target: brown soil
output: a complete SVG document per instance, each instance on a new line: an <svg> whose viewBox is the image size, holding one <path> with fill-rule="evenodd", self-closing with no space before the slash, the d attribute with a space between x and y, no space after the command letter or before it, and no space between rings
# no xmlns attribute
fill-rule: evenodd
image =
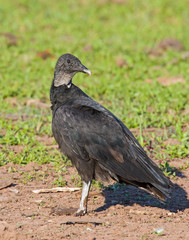
<svg viewBox="0 0 189 240"><path fill-rule="evenodd" d="M173 190L171 199L165 204L161 203L146 192L130 186L120 185L113 187L105 188L102 192L93 186L88 204L88 214L82 217L73 217L71 207L78 208L80 193L76 192L72 193L69 192L47 193L36 194L31 191L37 189L54 187L53 182L56 174L52 169L52 165L40 165L33 163L23 166L9 164L0 168L0 239L6 240L11 239L85 239L127 239L131 240L146 239L169 239L173 240L184 239L189 239L189 200L186 198L189 191L189 167L185 170L180 170L189 159L178 159L170 163L171 166L177 167L177 177L172 180L175 186ZM69 167L67 172L63 174L68 186L74 187L74 182L72 176L76 175L76 171L73 167ZM65 215L58 214L52 214L54 207L62 208L66 208ZM158 236L157 232L163 230Z"/></svg>
<svg viewBox="0 0 189 240"><path fill-rule="evenodd" d="M158 57L163 55L163 53L169 49L173 50L174 51L180 52L184 50L184 47L182 43L178 40L174 38L165 38L167 39L163 39L159 42L152 48L148 50L147 51L149 55L149 57ZM186 55L186 57L187 57L186 53L184 56Z"/></svg>

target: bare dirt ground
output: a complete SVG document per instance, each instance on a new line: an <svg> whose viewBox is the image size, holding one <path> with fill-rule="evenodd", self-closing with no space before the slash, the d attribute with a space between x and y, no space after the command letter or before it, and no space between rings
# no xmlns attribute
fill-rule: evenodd
<svg viewBox="0 0 189 240"><path fill-rule="evenodd" d="M130 186L121 185L113 186L106 188L102 191L92 187L88 205L88 215L81 217L75 217L72 215L58 215L52 212L53 207L77 208L79 203L80 192L52 193L46 193L36 194L31 191L35 189L54 187L53 183L55 174L50 164L40 166L34 162L24 166L9 164L0 168L0 208L0 239L4 240L41 239L80 239L84 240L105 239L124 239L135 240L142 239L149 240L158 239L185 240L189 239L189 201L187 195L189 192L189 167L185 170L178 170L176 178L172 180L174 184L174 188L172 192L172 198L165 204L161 203L146 192ZM74 167L69 167L68 172L62 176L66 179L68 187L74 187L72 176L76 173ZM189 159L180 159L170 163L170 165L179 168L179 166L184 165Z"/></svg>

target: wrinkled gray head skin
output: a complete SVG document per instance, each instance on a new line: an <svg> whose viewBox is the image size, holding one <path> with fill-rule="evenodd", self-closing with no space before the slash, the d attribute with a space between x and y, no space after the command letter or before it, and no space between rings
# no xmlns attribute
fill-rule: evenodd
<svg viewBox="0 0 189 240"><path fill-rule="evenodd" d="M72 55L73 54L66 54L62 55L58 60L55 67L54 80L54 86L57 87L63 85L67 85L67 87L69 87L71 86L71 82L73 77L77 72L82 72L91 75L91 71L86 68L81 62L78 58Z"/></svg>

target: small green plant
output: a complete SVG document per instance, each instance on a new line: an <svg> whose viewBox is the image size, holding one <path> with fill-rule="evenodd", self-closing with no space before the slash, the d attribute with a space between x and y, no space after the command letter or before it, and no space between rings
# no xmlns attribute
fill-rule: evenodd
<svg viewBox="0 0 189 240"><path fill-rule="evenodd" d="M188 156L189 156L189 145L185 144L187 145L181 144L183 145L168 145L165 150L165 151L170 157L171 158L184 158Z"/></svg>
<svg viewBox="0 0 189 240"><path fill-rule="evenodd" d="M173 175L171 176L176 176L175 170L176 171L175 167L171 167L167 161L164 161L160 163L160 168L165 172L163 173L167 176Z"/></svg>
<svg viewBox="0 0 189 240"><path fill-rule="evenodd" d="M92 186L98 189L100 189L104 188L104 187L103 183L99 181L93 180L92 182Z"/></svg>
<svg viewBox="0 0 189 240"><path fill-rule="evenodd" d="M58 187L63 187L67 185L67 183L63 178L62 176L58 176L60 177L54 181L53 184Z"/></svg>
<svg viewBox="0 0 189 240"><path fill-rule="evenodd" d="M71 177L71 181L72 181L75 187L82 187L82 181L80 176L78 175L72 175Z"/></svg>
<svg viewBox="0 0 189 240"><path fill-rule="evenodd" d="M179 167L183 170L185 170L189 168L189 161L187 161L184 163L185 164Z"/></svg>

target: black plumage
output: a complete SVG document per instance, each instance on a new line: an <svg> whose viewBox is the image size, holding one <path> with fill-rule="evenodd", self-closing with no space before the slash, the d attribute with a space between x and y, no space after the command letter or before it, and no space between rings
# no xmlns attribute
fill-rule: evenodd
<svg viewBox="0 0 189 240"><path fill-rule="evenodd" d="M64 54L58 60L55 69L54 77L50 92L50 97L52 105L53 118L52 121L52 128L53 134L63 154L68 157L76 168L83 181L82 195L80 205L76 215L81 215L86 213L87 209L87 199L90 186L92 179L108 180L110 177L119 182L126 183L145 189L159 199L164 200L169 196L171 184L170 180L166 177L156 164L151 160L130 131L120 120L104 107L96 102L88 96L80 89L72 83L72 77L78 72L83 72L91 75L90 71L81 63L79 59L70 54Z"/></svg>

